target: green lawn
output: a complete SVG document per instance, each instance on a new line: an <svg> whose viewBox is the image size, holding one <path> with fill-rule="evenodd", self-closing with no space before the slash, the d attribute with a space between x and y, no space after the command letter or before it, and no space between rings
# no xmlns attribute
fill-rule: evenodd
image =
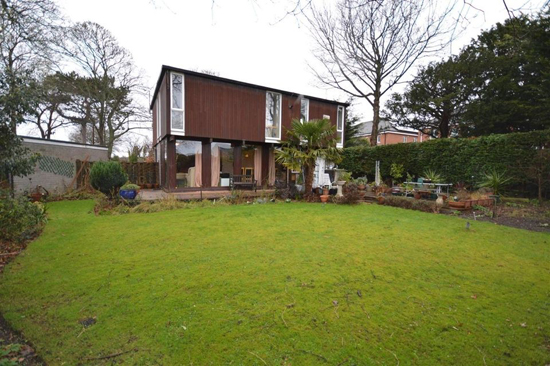
<svg viewBox="0 0 550 366"><path fill-rule="evenodd" d="M374 205L344 206L299 203L227 206L114 216L93 216L91 201L55 202L49 205L50 220L42 236L7 268L0 280L0 311L15 328L23 331L49 365L108 364L114 361L127 364L196 365L373 365L377 364L542 365L550 363L550 235L475 222L468 231L462 219ZM85 329L78 321L94 316L98 322ZM126 352L110 360L93 358Z"/></svg>

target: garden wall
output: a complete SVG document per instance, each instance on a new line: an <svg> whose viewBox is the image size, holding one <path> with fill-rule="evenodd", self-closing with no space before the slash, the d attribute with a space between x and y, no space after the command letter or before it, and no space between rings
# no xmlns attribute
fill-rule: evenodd
<svg viewBox="0 0 550 366"><path fill-rule="evenodd" d="M108 151L107 147L89 145L63 141L51 140L29 137L23 137L23 146L28 148L34 153L39 153L40 157L35 167L34 173L24 177L14 177L14 182L15 190L20 193L26 191L30 192L35 190L38 185L43 187L53 194L62 194L69 188L76 188L76 181L75 176L77 172L76 165L76 161L88 159L88 161L108 160Z"/></svg>
<svg viewBox="0 0 550 366"><path fill-rule="evenodd" d="M493 168L505 172L514 179L509 189L510 193L517 195L535 197L537 192L536 171L542 172L545 179L549 180L550 169L548 156L550 145L550 130L524 133L515 133L500 135L493 135L475 138L445 139L435 139L420 143L408 143L371 147L354 147L344 149L344 159L339 166L351 172L355 176L367 176L372 182L375 172L375 162L379 159L381 174L384 179L390 178L390 167L392 163L403 164L405 171L416 177L420 177L426 169L432 169L441 174L446 183L463 183L473 188L481 181L483 173ZM544 196L549 197L547 185L544 185Z"/></svg>

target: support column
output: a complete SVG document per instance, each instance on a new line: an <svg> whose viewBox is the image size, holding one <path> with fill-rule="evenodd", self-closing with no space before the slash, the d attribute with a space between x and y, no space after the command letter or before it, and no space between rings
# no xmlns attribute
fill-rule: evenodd
<svg viewBox="0 0 550 366"><path fill-rule="evenodd" d="M211 181L211 142L203 142L202 145L202 188L208 188L212 186Z"/></svg>
<svg viewBox="0 0 550 366"><path fill-rule="evenodd" d="M168 189L176 189L176 169L177 171L176 162L176 139L172 136L167 139L167 155L166 168L167 180L166 184Z"/></svg>
<svg viewBox="0 0 550 366"><path fill-rule="evenodd" d="M266 144L262 145L262 151L261 172L261 186L266 186L268 185L269 165L269 156L270 148L273 146L270 144Z"/></svg>
<svg viewBox="0 0 550 366"><path fill-rule="evenodd" d="M241 175L242 163L242 144L240 143L234 143L233 146L233 175Z"/></svg>

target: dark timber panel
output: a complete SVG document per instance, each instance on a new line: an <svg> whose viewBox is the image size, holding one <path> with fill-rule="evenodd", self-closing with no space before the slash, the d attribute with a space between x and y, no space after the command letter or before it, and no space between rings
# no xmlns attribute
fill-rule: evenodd
<svg viewBox="0 0 550 366"><path fill-rule="evenodd" d="M265 91L198 77L190 75L185 75L185 124L187 136L207 138L237 140L244 140L252 142L264 142L265 106L266 100Z"/></svg>
<svg viewBox="0 0 550 366"><path fill-rule="evenodd" d="M309 116L310 120L313 119L322 119L324 115L330 115L330 120L332 125L336 125L337 113L337 105L333 104L324 103L314 100L310 100L309 112Z"/></svg>

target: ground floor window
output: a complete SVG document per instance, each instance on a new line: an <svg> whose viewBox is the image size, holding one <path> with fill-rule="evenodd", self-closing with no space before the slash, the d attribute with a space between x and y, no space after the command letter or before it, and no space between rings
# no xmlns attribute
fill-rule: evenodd
<svg viewBox="0 0 550 366"><path fill-rule="evenodd" d="M219 143L215 142L211 144L212 146L211 162L212 182L212 187L230 187L230 178L233 173L234 151L230 143Z"/></svg>
<svg viewBox="0 0 550 366"><path fill-rule="evenodd" d="M178 188L185 187L202 187L202 144L198 141L176 141L176 185Z"/></svg>

